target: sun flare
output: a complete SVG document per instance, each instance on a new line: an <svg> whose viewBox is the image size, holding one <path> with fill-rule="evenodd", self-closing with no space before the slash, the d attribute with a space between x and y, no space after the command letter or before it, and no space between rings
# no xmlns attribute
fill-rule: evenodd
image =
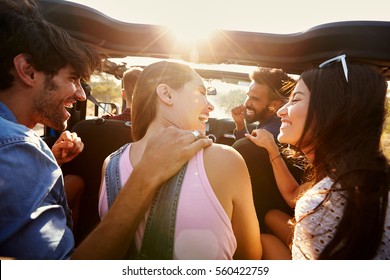
<svg viewBox="0 0 390 280"><path fill-rule="evenodd" d="M214 31L213 29L210 29L210 26L195 24L185 24L181 23L181 24L170 25L170 29L171 29L173 35L178 42L184 44L196 44L204 42L208 40Z"/></svg>

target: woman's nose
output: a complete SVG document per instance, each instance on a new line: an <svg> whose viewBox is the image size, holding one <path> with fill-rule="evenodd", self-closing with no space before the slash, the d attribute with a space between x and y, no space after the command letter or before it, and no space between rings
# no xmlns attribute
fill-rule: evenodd
<svg viewBox="0 0 390 280"><path fill-rule="evenodd" d="M287 110L288 103L287 103L281 107L277 112L277 116L281 117L282 116L286 114Z"/></svg>
<svg viewBox="0 0 390 280"><path fill-rule="evenodd" d="M208 108L210 112L214 110L214 106L212 105L213 104L208 101Z"/></svg>

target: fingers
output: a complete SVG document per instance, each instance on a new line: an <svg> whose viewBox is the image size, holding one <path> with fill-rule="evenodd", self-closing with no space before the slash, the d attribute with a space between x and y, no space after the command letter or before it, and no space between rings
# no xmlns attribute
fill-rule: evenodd
<svg viewBox="0 0 390 280"><path fill-rule="evenodd" d="M59 138L62 141L72 141L74 137L77 137L77 134L73 132L72 134L71 132L66 130L62 132Z"/></svg>
<svg viewBox="0 0 390 280"><path fill-rule="evenodd" d="M187 143L190 144L186 147L189 149L189 153L193 155L198 151L203 148L207 147L213 143L213 141L205 135L196 130L194 131L187 131L183 130L179 133L183 133L183 136L186 142L182 144L184 145Z"/></svg>
<svg viewBox="0 0 390 280"><path fill-rule="evenodd" d="M275 151L274 150L278 152L278 147L276 143L273 135L268 131L264 129L255 129L250 133L252 134L246 134L245 136L255 144L260 147L262 147L266 148L268 152L273 151Z"/></svg>
<svg viewBox="0 0 390 280"><path fill-rule="evenodd" d="M272 136L273 138L273 135L268 131L264 129L254 129L251 133L251 135L256 137L257 136L263 137L268 136Z"/></svg>
<svg viewBox="0 0 390 280"><path fill-rule="evenodd" d="M231 111L236 113L240 113L245 112L246 106L243 104L233 107Z"/></svg>
<svg viewBox="0 0 390 280"><path fill-rule="evenodd" d="M235 107L231 110L232 116L237 118L240 117L240 118L245 117L245 111L246 109L244 105L240 105L240 106Z"/></svg>
<svg viewBox="0 0 390 280"><path fill-rule="evenodd" d="M250 133L245 134L245 136L253 142L254 142L260 138L261 137L262 129L255 129Z"/></svg>
<svg viewBox="0 0 390 280"><path fill-rule="evenodd" d="M253 139L257 137L258 133L258 131L261 129L255 129L250 133L246 133L245 135L247 138L252 140Z"/></svg>
<svg viewBox="0 0 390 280"><path fill-rule="evenodd" d="M81 153L84 147L84 143L82 142L80 137L78 137L77 133L73 132L65 131L63 132L62 132L59 138L61 142L58 143L58 148L62 149L61 152L61 158L63 162L67 162L71 160L80 153Z"/></svg>
<svg viewBox="0 0 390 280"><path fill-rule="evenodd" d="M198 132L182 130L172 127L168 127L159 131L149 139L142 158L140 164L146 163L145 166L148 170L149 175L153 171L153 175L159 178L163 178L160 180L166 180L172 176L190 159L201 149L211 145L212 140L207 138L206 136ZM199 134L198 138L194 136Z"/></svg>
<svg viewBox="0 0 390 280"><path fill-rule="evenodd" d="M74 145L74 143L72 142L63 141L56 143L56 144L55 148L58 149L69 149L73 147Z"/></svg>
<svg viewBox="0 0 390 280"><path fill-rule="evenodd" d="M245 136L247 138L251 140L252 142L252 139L255 137L251 135L253 134L246 133Z"/></svg>
<svg viewBox="0 0 390 280"><path fill-rule="evenodd" d="M246 109L245 105L242 104L233 108L231 111L232 117L236 125L236 129L238 130L242 130L245 129L245 123Z"/></svg>
<svg viewBox="0 0 390 280"><path fill-rule="evenodd" d="M76 143L81 142L81 138L79 137L78 136L76 132L65 131L60 135L59 139L62 141L66 141Z"/></svg>
<svg viewBox="0 0 390 280"><path fill-rule="evenodd" d="M190 134L193 134L195 138L195 140L198 140L199 139L201 134L200 133L199 131L195 130L190 132L192 133Z"/></svg>
<svg viewBox="0 0 390 280"><path fill-rule="evenodd" d="M192 143L191 147L190 147L193 151L191 153L195 154L195 153L203 148L205 148L211 145L213 142L212 140L206 137L204 138L198 139Z"/></svg>

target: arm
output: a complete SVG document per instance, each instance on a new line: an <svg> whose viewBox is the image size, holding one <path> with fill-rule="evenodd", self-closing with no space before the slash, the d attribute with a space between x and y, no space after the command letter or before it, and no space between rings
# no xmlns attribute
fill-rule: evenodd
<svg viewBox="0 0 390 280"><path fill-rule="evenodd" d="M132 173L112 206L105 217L95 229L80 245L75 251L71 258L78 259L118 259L123 258L128 248L141 219L150 204L157 189L160 185L176 173L182 166L187 161L199 150L211 144L211 140L203 137L196 141L193 134L188 131L181 130L170 127L155 134L149 141L146 147L145 152L140 162L135 167Z"/></svg>
<svg viewBox="0 0 390 280"><path fill-rule="evenodd" d="M256 129L250 134L248 134L245 136L258 146L265 148L268 152L277 185L281 194L290 207L294 208L296 199L301 191L302 189L298 183L292 175L288 169L280 153L279 148L276 143L272 134L265 130L261 129Z"/></svg>
<svg viewBox="0 0 390 280"><path fill-rule="evenodd" d="M232 222L233 228L237 241L237 249L234 256L235 259L261 259L262 255L262 249L260 235L260 229L256 214L253 200L252 187L248 171L245 162L241 156L235 159L231 166L234 166L235 173L228 173L233 175L228 180L235 187L235 191L233 194L233 209Z"/></svg>
<svg viewBox="0 0 390 280"><path fill-rule="evenodd" d="M231 221L234 234L237 241L237 249L234 256L235 259L260 259L262 252L260 240L260 230L253 201L252 188L248 171L245 162L239 153L232 148L222 145L218 145L214 144L213 146L204 150L205 166L210 183L217 197Z"/></svg>
<svg viewBox="0 0 390 280"><path fill-rule="evenodd" d="M0 177L3 183L0 188L0 214L0 243L1 251L8 256L18 259L59 259L68 258L74 246L73 237L70 226L70 220L66 219L70 216L66 203L61 177L61 172L50 150L37 136L34 140L31 136L27 141L20 141L18 137L14 137L16 141L8 145L2 145L0 149Z"/></svg>
<svg viewBox="0 0 390 280"><path fill-rule="evenodd" d="M246 108L245 105L242 104L233 108L231 111L232 117L234 121L236 126L234 132L235 137L236 135L236 140L238 140L244 137L245 137L245 133L249 133L248 132L245 121L245 112Z"/></svg>

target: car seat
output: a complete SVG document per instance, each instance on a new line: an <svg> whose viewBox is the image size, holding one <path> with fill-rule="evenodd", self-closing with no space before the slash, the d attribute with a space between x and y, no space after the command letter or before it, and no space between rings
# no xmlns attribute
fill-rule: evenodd
<svg viewBox="0 0 390 280"><path fill-rule="evenodd" d="M100 220L98 213L98 194L100 186L102 166L103 162L107 156L116 150L124 144L132 141L131 134L131 122L98 118L96 119L80 121L73 126L72 132L76 132L84 144L84 150L76 158L69 162L62 165L63 175L72 174L82 177L85 183L85 187L81 199L78 223L75 234L75 241L77 245L91 232Z"/></svg>

